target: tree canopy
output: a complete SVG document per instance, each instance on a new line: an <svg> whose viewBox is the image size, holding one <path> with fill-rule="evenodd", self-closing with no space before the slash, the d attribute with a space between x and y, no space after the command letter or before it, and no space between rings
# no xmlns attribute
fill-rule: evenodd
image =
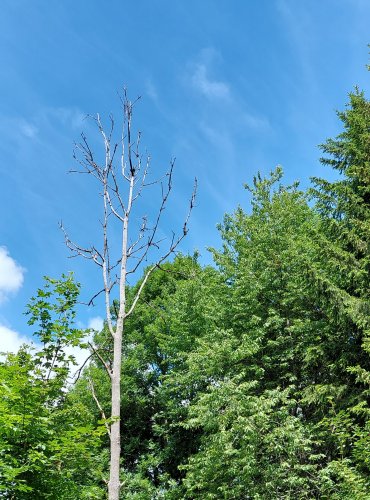
<svg viewBox="0 0 370 500"><path fill-rule="evenodd" d="M126 289L128 309L139 295L135 309L126 321L122 347L121 386L121 498L130 499L365 499L370 498L370 291L370 103L364 94L355 88L344 111L338 113L344 131L322 144L322 164L337 173L334 181L314 177L310 190L302 191L297 183L285 186L281 166L265 178L259 174L245 188L252 200L249 208L238 206L233 213L225 215L219 229L223 245L211 249L214 265L203 266L196 251L193 255L178 254L170 261L161 264ZM16 354L8 354L0 363L0 498L104 499L108 475L108 458L111 399L109 376L100 356L92 356L75 385L68 385L69 366L72 362L67 346L86 345L83 332L75 327L75 309L79 288L70 275L58 280L49 279L28 306L29 323L36 328L37 349L24 347ZM109 360L114 346L107 322L101 332L95 332L94 345ZM114 326L119 304L111 304L110 316Z"/></svg>

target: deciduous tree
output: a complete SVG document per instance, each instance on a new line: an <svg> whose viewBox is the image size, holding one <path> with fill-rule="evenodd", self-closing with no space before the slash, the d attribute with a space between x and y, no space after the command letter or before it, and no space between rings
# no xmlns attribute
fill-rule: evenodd
<svg viewBox="0 0 370 500"><path fill-rule="evenodd" d="M113 342L113 352L112 359L108 359L102 350L91 348L106 370L110 381L111 391L111 405L109 425L110 445L110 473L108 485L109 500L118 500L120 488L121 428L121 410L122 350L127 320L132 315L150 276L171 255L175 253L176 249L188 232L188 222L195 198L195 187L191 197L189 209L179 236L173 234L162 253L160 249L163 238L159 234L159 227L172 187L174 161L162 180L151 181L149 175L150 158L141 156L140 147L140 133L134 136L132 129L132 118L134 106L125 92L121 101L123 110L123 126L117 138L115 124L112 116L108 131L105 130L99 114L94 119L103 141L104 153L104 161L101 165L95 157L86 137L82 134L82 140L76 147L76 157L82 168L82 172L90 175L100 184L102 199L102 243L87 248L74 243L65 232L66 243L74 255L79 255L94 262L102 271L103 288L96 296L103 292L105 299L106 325ZM153 217L151 222L143 215L140 228L136 228L132 218L134 205L151 185L160 186L161 192L157 214ZM134 296L128 297L127 292L128 278L135 275L148 260L150 254L154 249L154 263L147 268ZM112 219L120 226L120 249L115 248L110 240L110 232ZM114 295L116 287L119 293Z"/></svg>

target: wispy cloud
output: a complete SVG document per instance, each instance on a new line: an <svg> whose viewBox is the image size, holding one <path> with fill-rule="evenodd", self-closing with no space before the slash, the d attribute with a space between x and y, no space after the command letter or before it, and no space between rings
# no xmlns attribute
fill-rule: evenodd
<svg viewBox="0 0 370 500"><path fill-rule="evenodd" d="M23 119L21 119L19 123L19 128L22 134L26 137L32 139L38 134L38 128L33 124Z"/></svg>
<svg viewBox="0 0 370 500"><path fill-rule="evenodd" d="M271 134L272 129L269 117L258 109L254 101L248 95L241 93L237 86L231 85L223 71L223 55L212 47L202 50L186 64L185 77L183 83L192 103L191 114L187 118L191 125L187 128L192 131L192 135L187 137L187 141L194 146L187 146L183 154L187 156L192 147L194 148L193 158L197 158L199 183L203 188L203 193L217 208L222 218L222 212L231 210L235 199L235 194L245 177L245 173L242 167L244 161L240 159L241 154L246 154L247 148L253 149L253 141ZM202 99L194 99L194 91L202 97ZM216 189L222 184L222 192ZM211 218L207 223L212 224Z"/></svg>
<svg viewBox="0 0 370 500"><path fill-rule="evenodd" d="M259 131L265 131L270 130L271 126L270 122L267 117L260 115L254 115L250 113L243 113L242 117L241 118L241 125L246 127L252 130Z"/></svg>
<svg viewBox="0 0 370 500"><path fill-rule="evenodd" d="M253 103L245 102L244 97L239 95L235 90L232 93L232 89L226 78L213 78L212 75L216 66L222 64L222 57L220 53L213 48L204 48L198 55L195 60L188 65L189 70L187 83L194 89L204 96L209 100L218 101L222 104L222 108L217 108L217 114L219 118L223 115L222 123L227 125L227 130L233 125L240 129L248 129L257 133L266 132L271 128L269 120L266 116L256 113L252 109ZM225 142L225 130L219 131L214 129L215 122L212 117L212 122L207 124L203 122L200 126L205 135L213 142L219 144ZM216 129L220 128L216 125Z"/></svg>
<svg viewBox="0 0 370 500"><path fill-rule="evenodd" d="M8 295L15 293L22 287L24 279L24 275L25 269L18 264L9 254L7 248L2 246L0 249L0 303L7 299Z"/></svg>
<svg viewBox="0 0 370 500"><path fill-rule="evenodd" d="M233 150L233 142L231 136L225 128L214 126L210 123L203 121L201 121L198 126L201 133L213 146L224 151L226 155L231 153Z"/></svg>
<svg viewBox="0 0 370 500"><path fill-rule="evenodd" d="M0 132L4 139L4 144L15 143L17 147L25 145L31 141L35 141L40 144L46 144L50 148L50 142L49 137L51 133L57 134L61 137L71 135L71 130L73 134L82 129L86 115L80 109L73 107L47 107L39 109L34 115L26 116L4 115L0 116Z"/></svg>
<svg viewBox="0 0 370 500"><path fill-rule="evenodd" d="M56 121L67 127L74 129L79 129L82 125L86 115L82 113L79 109L75 108L63 107L51 107L44 110L42 114L44 119L49 120Z"/></svg>
<svg viewBox="0 0 370 500"><path fill-rule="evenodd" d="M205 64L198 64L196 67L191 79L193 87L208 98L211 99L222 99L230 97L230 90L229 86L226 82L219 80L213 80L208 76L209 70Z"/></svg>
<svg viewBox="0 0 370 500"><path fill-rule="evenodd" d="M158 100L158 93L156 88L154 84L151 79L148 79L145 84L145 86L146 94L155 102L159 101Z"/></svg>
<svg viewBox="0 0 370 500"><path fill-rule="evenodd" d="M193 88L208 99L212 100L219 99L229 99L231 95L231 91L229 83L224 79L216 78L212 76L213 69L218 61L222 60L220 55L214 48L207 48L200 51L195 61L189 64L189 68L187 80Z"/></svg>
<svg viewBox="0 0 370 500"><path fill-rule="evenodd" d="M313 56L312 52L317 42L317 38L315 35L315 24L310 10L304 2L295 2L291 0L278 0L277 4L277 9L284 24L284 31L291 46L292 50L301 69L302 75L302 81L306 87L311 92L317 89L317 80L314 69Z"/></svg>

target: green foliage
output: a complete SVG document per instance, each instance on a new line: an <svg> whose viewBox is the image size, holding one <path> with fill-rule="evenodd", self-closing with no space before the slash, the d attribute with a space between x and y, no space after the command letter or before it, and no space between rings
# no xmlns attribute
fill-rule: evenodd
<svg viewBox="0 0 370 500"><path fill-rule="evenodd" d="M69 373L69 365L75 359L64 351L67 347L80 345L84 332L73 327L78 289L71 276L65 276L59 281L47 278L45 288L37 291L37 297L32 299L28 309L30 325L38 325L37 337L43 344L37 349L23 346L17 354L8 354L0 363L0 496L7 498L48 498L53 499L102 498L101 490L96 486L99 482L99 469L94 471L93 467L98 465L95 455L101 439L102 427L94 427L91 416L83 405L67 396L67 380Z"/></svg>
<svg viewBox="0 0 370 500"><path fill-rule="evenodd" d="M240 207L226 216L219 228L223 242L221 250L211 249L216 267L199 265L198 256L179 256L154 271L126 325L123 348L121 418L122 451L122 498L139 500L170 499L366 499L370 498L370 299L369 295L370 173L370 104L359 90L352 93L346 110L338 114L345 130L323 145L323 164L335 169L340 177L332 182L314 178L314 207L308 203L308 194L299 190L298 184L283 186L280 166L265 179L258 174L247 188L251 196L250 212ZM49 279L29 305L30 325L38 325L37 335L42 345L38 353L26 348L0 362L0 496L7 498L104 499L103 475L108 463L109 440L102 414L110 415L110 380L102 361L95 357L74 388L66 390L71 356L66 353L70 347L83 345L84 333L75 327L75 306L79 289L70 275L59 281ZM105 326L93 339L106 360L112 352L112 337ZM141 280L127 291L128 304L133 301Z"/></svg>
<svg viewBox="0 0 370 500"><path fill-rule="evenodd" d="M199 367L207 374L206 383L188 409L188 418L184 425L188 428L202 430L200 450L181 468L187 472L183 484L184 498L314 498L316 493L313 479L317 479L313 439L309 427L305 428L301 418L306 410L301 408L298 398L302 383L301 376L304 364L305 347L317 320L315 313L307 312L307 305L315 299L306 283L309 270L308 263L314 258L314 250L310 242L317 229L317 220L296 185L286 188L278 184L282 172L278 169L267 179L255 178L253 187L248 188L252 194L252 214L248 215L239 207L233 216L227 215L221 228L224 245L222 253L214 251L215 259L223 273L224 282L228 284L229 305L225 315L227 322L222 331L214 330L209 338L202 338L199 348L188 355L188 371L193 374L199 372Z"/></svg>
<svg viewBox="0 0 370 500"><path fill-rule="evenodd" d="M329 257L323 268L328 278L324 303L330 314L331 329L340 333L342 341L336 348L337 356L332 360L330 368L335 374L335 385L337 389L325 395L329 408L320 423L322 438L326 443L332 462L328 464L329 477L336 478L331 498L348 498L350 490L354 498L368 498L365 492L369 490L368 435L370 364L369 354L370 314L370 297L369 293L370 269L370 103L362 92L357 89L350 94L347 109L338 114L345 130L335 139L330 139L321 147L325 154L322 163L336 169L341 175L337 181L329 182L315 178L315 194L322 223L321 231L328 241Z"/></svg>
<svg viewBox="0 0 370 500"><path fill-rule="evenodd" d="M181 256L154 273L128 326L124 349L122 412L124 498L257 498L366 498L369 473L368 407L369 381L365 307L362 266L364 261L333 234L332 214L324 213L321 203L314 209L308 205L306 194L300 191L297 184L286 187L281 184L282 172L278 167L268 178L256 177L252 186L246 186L252 196L252 212L247 214L240 206L232 215L226 215L220 228L223 244L222 251L211 250L218 269L200 267L195 258ZM98 340L104 347L109 340L104 332ZM97 361L95 377L102 372ZM135 288L127 291L129 297L135 293ZM104 383L99 396L104 398Z"/></svg>

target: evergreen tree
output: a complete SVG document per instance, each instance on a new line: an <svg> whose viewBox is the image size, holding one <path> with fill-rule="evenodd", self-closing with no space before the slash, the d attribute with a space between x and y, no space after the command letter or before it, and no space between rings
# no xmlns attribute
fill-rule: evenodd
<svg viewBox="0 0 370 500"><path fill-rule="evenodd" d="M320 274L322 306L329 314L330 327L340 341L333 346L334 355L330 365L336 390L331 394L323 392L329 404L317 428L326 444L326 454L331 458L324 476L330 498L368 498L367 492L370 487L369 437L370 331L370 279L370 103L362 92L356 89L349 96L349 101L346 110L337 114L343 124L343 131L336 139L328 139L321 147L325 155L321 160L324 165L333 168L338 174L338 179L332 182L314 178L316 206L321 218L321 231L326 240L324 245L326 256ZM311 395L318 394L317 388L311 388Z"/></svg>

